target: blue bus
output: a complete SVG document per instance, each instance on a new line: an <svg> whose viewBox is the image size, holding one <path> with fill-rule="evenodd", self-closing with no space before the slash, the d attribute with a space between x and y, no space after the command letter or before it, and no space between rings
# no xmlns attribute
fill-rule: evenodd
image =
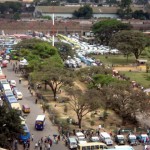
<svg viewBox="0 0 150 150"><path fill-rule="evenodd" d="M35 129L39 130L43 130L45 125L45 115L38 115L35 122Z"/></svg>
<svg viewBox="0 0 150 150"><path fill-rule="evenodd" d="M26 141L30 140L30 132L28 127L27 124L24 124L22 125L23 129L23 134L22 132L19 136L19 142L21 143L28 142Z"/></svg>

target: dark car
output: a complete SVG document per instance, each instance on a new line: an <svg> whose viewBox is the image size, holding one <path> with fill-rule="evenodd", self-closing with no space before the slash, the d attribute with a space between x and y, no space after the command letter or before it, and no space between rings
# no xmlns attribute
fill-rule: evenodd
<svg viewBox="0 0 150 150"><path fill-rule="evenodd" d="M128 143L133 146L137 145L138 143L135 135L128 135Z"/></svg>
<svg viewBox="0 0 150 150"><path fill-rule="evenodd" d="M115 140L115 142L119 145L125 145L125 139L124 135L116 135Z"/></svg>

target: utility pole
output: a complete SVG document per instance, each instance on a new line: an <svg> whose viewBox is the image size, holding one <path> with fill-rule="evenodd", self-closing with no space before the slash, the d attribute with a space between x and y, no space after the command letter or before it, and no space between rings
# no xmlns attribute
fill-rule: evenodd
<svg viewBox="0 0 150 150"><path fill-rule="evenodd" d="M54 9L54 5L52 8L53 13L52 16L52 46L54 46L54 42L55 38L54 36L55 32L55 22Z"/></svg>

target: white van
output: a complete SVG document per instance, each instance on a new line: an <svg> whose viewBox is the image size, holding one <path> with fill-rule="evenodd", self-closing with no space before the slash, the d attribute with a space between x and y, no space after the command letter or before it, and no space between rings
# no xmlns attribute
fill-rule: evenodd
<svg viewBox="0 0 150 150"><path fill-rule="evenodd" d="M76 132L76 135L77 139L76 139L79 145L80 144L87 143L85 136L82 132Z"/></svg>
<svg viewBox="0 0 150 150"><path fill-rule="evenodd" d="M107 145L113 145L113 142L110 135L106 132L101 132L100 135L100 140L106 144Z"/></svg>
<svg viewBox="0 0 150 150"><path fill-rule="evenodd" d="M15 98L16 96L17 100L22 100L23 98L23 94L21 92L17 91L15 93Z"/></svg>
<svg viewBox="0 0 150 150"><path fill-rule="evenodd" d="M76 137L69 137L68 140L68 145L69 149L76 149L77 147L77 142L75 138Z"/></svg>

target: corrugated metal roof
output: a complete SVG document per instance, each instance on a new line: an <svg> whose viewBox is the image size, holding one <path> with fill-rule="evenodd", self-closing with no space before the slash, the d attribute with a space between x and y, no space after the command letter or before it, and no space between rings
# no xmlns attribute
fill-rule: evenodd
<svg viewBox="0 0 150 150"><path fill-rule="evenodd" d="M63 13L61 14L66 13L73 13L74 11L79 9L81 7L79 6L37 6L35 10L36 11L42 12L45 13ZM118 9L120 8L116 7L105 7L99 6L101 7L92 7L94 15L95 14L116 14ZM144 8L142 7L134 7L136 6L132 7L132 8L133 11L138 10L142 10L140 9L144 10Z"/></svg>

